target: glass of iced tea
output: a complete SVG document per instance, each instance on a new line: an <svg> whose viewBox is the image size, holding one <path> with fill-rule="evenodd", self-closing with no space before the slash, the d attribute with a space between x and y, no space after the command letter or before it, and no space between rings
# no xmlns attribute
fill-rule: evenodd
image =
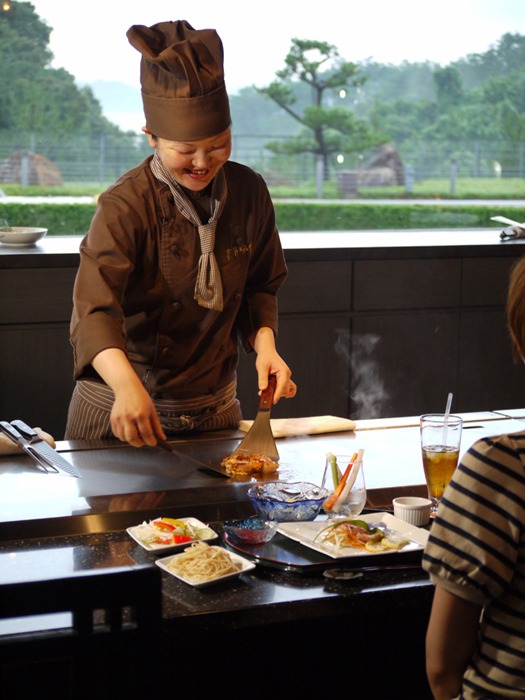
<svg viewBox="0 0 525 700"><path fill-rule="evenodd" d="M458 464L462 430L462 418L456 415L434 414L427 414L420 417L420 432L423 464L429 497L432 502L431 515L434 516L444 492Z"/></svg>

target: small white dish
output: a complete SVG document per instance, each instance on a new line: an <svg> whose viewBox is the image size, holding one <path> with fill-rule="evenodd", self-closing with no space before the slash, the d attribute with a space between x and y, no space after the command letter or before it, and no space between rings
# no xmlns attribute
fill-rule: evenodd
<svg viewBox="0 0 525 700"><path fill-rule="evenodd" d="M405 522L419 527L429 525L432 502L426 498L406 496L408 497L398 497L393 499L394 516Z"/></svg>
<svg viewBox="0 0 525 700"><path fill-rule="evenodd" d="M187 547L191 542L187 541L182 543L176 544L147 543L142 540L140 536L144 531L145 527L143 524L137 526L129 527L126 531L130 537L148 552L158 553L161 552L163 553L179 551ZM210 529L206 524L195 518L191 517L185 517L177 519L195 528L200 528L209 530L209 536L198 539L200 541L208 542L218 539L217 533Z"/></svg>
<svg viewBox="0 0 525 700"><path fill-rule="evenodd" d="M25 247L32 246L46 235L48 228L42 228L20 227L12 226L14 227L0 228L0 244L10 247Z"/></svg>
<svg viewBox="0 0 525 700"><path fill-rule="evenodd" d="M239 567L237 571L202 582L197 582L181 577L173 571L169 569L169 563L174 559L182 554L176 554L172 556L156 560L155 562L158 566L169 574L177 578L187 584L197 588L202 588L229 580L237 577L241 574L254 569L256 564L240 556L221 547L216 546L215 549L220 549L228 554L233 563Z"/></svg>

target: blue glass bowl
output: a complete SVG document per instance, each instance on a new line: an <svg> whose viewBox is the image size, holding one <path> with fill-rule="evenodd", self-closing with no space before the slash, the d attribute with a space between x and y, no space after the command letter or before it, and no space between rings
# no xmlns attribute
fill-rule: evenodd
<svg viewBox="0 0 525 700"><path fill-rule="evenodd" d="M319 512L330 491L308 482L281 482L277 481L257 484L248 490L248 495L258 514L262 519L280 522L310 521L315 519Z"/></svg>
<svg viewBox="0 0 525 700"><path fill-rule="evenodd" d="M275 522L266 521L258 516L252 516L242 519L223 522L223 528L224 532L233 543L244 544L263 544L269 542L275 534L279 523Z"/></svg>

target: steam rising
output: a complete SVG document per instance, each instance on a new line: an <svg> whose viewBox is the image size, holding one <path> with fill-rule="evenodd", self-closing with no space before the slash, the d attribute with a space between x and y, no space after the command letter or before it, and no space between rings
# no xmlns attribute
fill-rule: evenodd
<svg viewBox="0 0 525 700"><path fill-rule="evenodd" d="M382 417L382 405L389 397L377 363L373 356L376 347L380 342L380 336L372 334L355 335L351 337L348 329L336 329L337 339L335 345L336 355L343 358L350 369L352 391L350 397L354 406L351 418L356 419L368 419ZM350 343L352 343L352 351L350 354Z"/></svg>

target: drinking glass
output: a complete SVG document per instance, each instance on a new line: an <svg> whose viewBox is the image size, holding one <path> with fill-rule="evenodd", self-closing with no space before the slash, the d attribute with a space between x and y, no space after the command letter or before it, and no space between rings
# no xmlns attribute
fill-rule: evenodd
<svg viewBox="0 0 525 700"><path fill-rule="evenodd" d="M342 495L327 513L329 518L343 518L354 517L360 514L365 507L367 496L363 464L363 458L354 464L348 478L348 483L351 483L351 488L343 488ZM352 455L334 455L327 456L323 481L326 482L326 487L333 491L334 487L332 473L333 466L332 461L335 457L338 472L343 475L352 459Z"/></svg>
<svg viewBox="0 0 525 700"><path fill-rule="evenodd" d="M456 415L436 414L426 414L420 417L420 433L423 464L429 497L432 502L431 511L431 517L435 516L440 501L458 464L462 430L462 418Z"/></svg>

